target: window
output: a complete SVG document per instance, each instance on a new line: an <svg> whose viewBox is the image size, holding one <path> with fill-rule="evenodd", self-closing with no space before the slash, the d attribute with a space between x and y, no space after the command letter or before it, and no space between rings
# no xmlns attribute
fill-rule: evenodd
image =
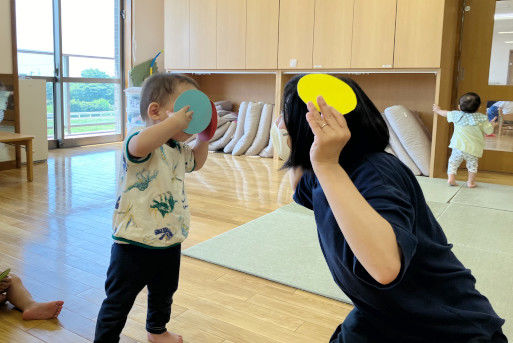
<svg viewBox="0 0 513 343"><path fill-rule="evenodd" d="M87 137L89 143L96 143L90 137L98 137L97 142L122 139L122 114L121 15L121 0L90 0L86 1L70 0L16 0L18 55L19 74L47 80L47 120L49 140L58 140L62 142Z"/></svg>

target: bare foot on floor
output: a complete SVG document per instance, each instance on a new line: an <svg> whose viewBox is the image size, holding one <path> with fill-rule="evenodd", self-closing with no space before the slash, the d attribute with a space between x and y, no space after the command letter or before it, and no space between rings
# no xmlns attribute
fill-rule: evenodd
<svg viewBox="0 0 513 343"><path fill-rule="evenodd" d="M467 187L469 188L473 188L477 187L477 184L473 182L467 182Z"/></svg>
<svg viewBox="0 0 513 343"><path fill-rule="evenodd" d="M156 343L183 343L183 337L174 333L166 332L162 334L154 334L148 333L148 338L149 342Z"/></svg>
<svg viewBox="0 0 513 343"><path fill-rule="evenodd" d="M52 301L54 302L39 303L35 303L29 307L23 312L22 317L25 320L43 320L57 318L61 311L64 303L63 301Z"/></svg>

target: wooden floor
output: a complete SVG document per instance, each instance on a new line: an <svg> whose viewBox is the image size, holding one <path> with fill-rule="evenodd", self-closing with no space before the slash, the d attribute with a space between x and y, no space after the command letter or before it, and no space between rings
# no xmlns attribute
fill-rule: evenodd
<svg viewBox="0 0 513 343"><path fill-rule="evenodd" d="M6 306L0 307L0 342L41 342L62 343L87 342L92 340L97 313L104 296L103 286L110 253L111 214L114 206L119 144L51 151L48 163L34 166L34 183L27 183L23 169L0 172L0 269L7 266L20 276L37 300L65 300L65 306L59 320L23 322L20 314ZM169 329L182 334L186 342L252 343L267 342L326 342L337 325L342 322L351 309L349 305L183 256L179 289L175 297ZM192 217L191 234L183 245L187 248L270 212L291 201L291 192L287 178L272 159L248 158L236 158L222 154L211 154L203 170L189 175L186 183L191 205ZM146 293L142 292L138 298L129 318L122 337L123 342L145 342Z"/></svg>
<svg viewBox="0 0 513 343"><path fill-rule="evenodd" d="M508 127L503 127L500 133L497 127L494 132L495 136L487 136L485 139L485 150L509 151L509 152L513 151L513 127L509 125Z"/></svg>

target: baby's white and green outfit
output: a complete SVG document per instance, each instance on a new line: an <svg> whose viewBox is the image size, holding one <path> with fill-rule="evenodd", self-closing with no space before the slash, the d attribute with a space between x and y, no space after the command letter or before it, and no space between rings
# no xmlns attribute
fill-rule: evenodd
<svg viewBox="0 0 513 343"><path fill-rule="evenodd" d="M188 235L190 222L190 212L184 184L185 173L192 172L196 166L192 149L187 145L179 142L173 141L163 145L144 158L138 159L130 155L128 151L128 142L136 133L126 140L123 150L123 163L118 188L117 201L113 218L113 238L118 243L128 243L149 248L165 248L183 242Z"/></svg>
<svg viewBox="0 0 513 343"><path fill-rule="evenodd" d="M160 334L166 332L166 326L170 319L172 298L178 287L181 244L189 234L190 214L184 186L185 173L195 169L194 154L190 147L182 143L171 141L155 150L145 158L135 158L128 153L128 143L136 133L128 138L124 144L122 162L119 179L117 199L113 219L113 237L115 241L111 250L111 258L105 284L106 298L103 302L96 323L95 342L117 342L126 321L127 316L138 294L146 286L148 290L148 307L146 323L146 329L149 333Z"/></svg>
<svg viewBox="0 0 513 343"><path fill-rule="evenodd" d="M485 144L484 135L493 133L493 128L486 115L479 113L468 113L461 111L451 111L447 113L447 121L454 123L454 132L449 147L453 149L448 164L448 174L456 174L459 166L465 160L468 171L472 173L477 173L478 167L478 159L482 156Z"/></svg>

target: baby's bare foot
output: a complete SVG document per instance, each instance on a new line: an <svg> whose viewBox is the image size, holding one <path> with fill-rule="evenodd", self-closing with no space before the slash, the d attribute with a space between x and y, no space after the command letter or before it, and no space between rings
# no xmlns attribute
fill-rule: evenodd
<svg viewBox="0 0 513 343"><path fill-rule="evenodd" d="M162 334L154 334L148 333L148 338L149 342L156 343L183 343L183 341L182 336L176 334L174 333L166 332Z"/></svg>
<svg viewBox="0 0 513 343"><path fill-rule="evenodd" d="M54 302L38 303L33 304L23 311L22 318L25 320L43 320L57 318L61 311L63 306L64 301L52 301Z"/></svg>
<svg viewBox="0 0 513 343"><path fill-rule="evenodd" d="M467 182L467 187L469 188L473 188L477 187L477 184L473 182Z"/></svg>

